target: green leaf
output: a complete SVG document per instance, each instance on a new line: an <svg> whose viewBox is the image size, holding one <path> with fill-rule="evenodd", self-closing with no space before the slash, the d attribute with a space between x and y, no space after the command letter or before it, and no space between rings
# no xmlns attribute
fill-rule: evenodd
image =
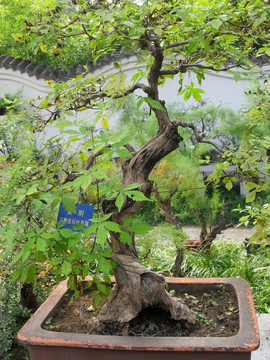
<svg viewBox="0 0 270 360"><path fill-rule="evenodd" d="M15 41L20 41L24 38L24 34L22 33L13 33L15 34L11 34L11 35Z"/></svg>
<svg viewBox="0 0 270 360"><path fill-rule="evenodd" d="M133 218L130 217L130 218L125 219L123 223L123 227L125 227L129 226L132 222Z"/></svg>
<svg viewBox="0 0 270 360"><path fill-rule="evenodd" d="M71 273L72 269L72 268L71 264L67 261L65 260L62 265L60 269L60 272L64 274L66 276L67 276Z"/></svg>
<svg viewBox="0 0 270 360"><path fill-rule="evenodd" d="M120 193L117 197L115 203L115 204L117 207L119 212L120 212L122 207L124 203L124 198L123 194Z"/></svg>
<svg viewBox="0 0 270 360"><path fill-rule="evenodd" d="M99 267L103 273L105 273L109 274L111 270L114 266L115 262L114 264L111 260L109 260L103 257L101 257L98 259L98 263Z"/></svg>
<svg viewBox="0 0 270 360"><path fill-rule="evenodd" d="M97 243L99 243L104 249L104 246L107 240L107 233L106 229L102 226L98 226L100 227L98 228L96 237Z"/></svg>
<svg viewBox="0 0 270 360"><path fill-rule="evenodd" d="M47 243L46 240L42 239L43 238L38 238L36 244L36 245L37 250L44 252L45 251L47 247Z"/></svg>
<svg viewBox="0 0 270 360"><path fill-rule="evenodd" d="M114 60L114 64L113 64L115 69L120 69L120 65L115 61Z"/></svg>
<svg viewBox="0 0 270 360"><path fill-rule="evenodd" d="M55 126L61 128L71 126L75 125L73 123L73 122L70 121L65 119L60 119Z"/></svg>
<svg viewBox="0 0 270 360"><path fill-rule="evenodd" d="M249 191L255 188L257 185L253 183L249 182L248 182L244 184L244 188Z"/></svg>
<svg viewBox="0 0 270 360"><path fill-rule="evenodd" d="M228 180L225 185L225 186L229 191L233 188L233 184L231 180Z"/></svg>
<svg viewBox="0 0 270 360"><path fill-rule="evenodd" d="M53 259L49 262L52 266L54 266L58 265L62 263L63 259L62 257L58 257Z"/></svg>
<svg viewBox="0 0 270 360"><path fill-rule="evenodd" d="M115 151L117 152L116 153L122 158L128 157L132 157L132 154L126 149L119 149Z"/></svg>
<svg viewBox="0 0 270 360"><path fill-rule="evenodd" d="M202 36L199 36L192 40L191 41L188 45L188 52L191 52L195 50L199 47L201 43L204 39Z"/></svg>
<svg viewBox="0 0 270 360"><path fill-rule="evenodd" d="M191 96L191 91L186 89L181 92L182 94L184 91L184 97L183 97L186 102Z"/></svg>
<svg viewBox="0 0 270 360"><path fill-rule="evenodd" d="M125 88L125 84L127 76L126 74L121 71L119 73L115 75L111 75L111 82L110 80L107 86L107 89L110 91L117 91L122 90Z"/></svg>
<svg viewBox="0 0 270 360"><path fill-rule="evenodd" d="M64 229L60 229L59 232L60 233L62 237L67 238L67 239L74 236L74 232L70 229L66 228Z"/></svg>
<svg viewBox="0 0 270 360"><path fill-rule="evenodd" d="M122 232L121 232L120 236L120 240L122 243L130 245L132 241L132 238L130 234L124 231Z"/></svg>
<svg viewBox="0 0 270 360"><path fill-rule="evenodd" d="M132 183L134 184L130 184L124 187L124 190L131 190L136 189L140 186L142 185L139 183Z"/></svg>
<svg viewBox="0 0 270 360"><path fill-rule="evenodd" d="M98 224L92 224L92 225L86 228L85 227L84 234L86 237L87 237L91 235L91 234L95 232L98 226Z"/></svg>
<svg viewBox="0 0 270 360"><path fill-rule="evenodd" d="M254 201L256 197L256 192L257 194L256 190L254 190L252 191L246 195L246 202L252 202Z"/></svg>
<svg viewBox="0 0 270 360"><path fill-rule="evenodd" d="M241 80L242 78L241 74L238 72L232 72L234 77L234 80L237 82Z"/></svg>
<svg viewBox="0 0 270 360"><path fill-rule="evenodd" d="M59 201L59 199L57 198L53 200L51 204L51 208L52 210L58 205Z"/></svg>
<svg viewBox="0 0 270 360"><path fill-rule="evenodd" d="M215 29L218 30L222 24L222 21L218 19L215 19L211 21L207 24L210 25Z"/></svg>
<svg viewBox="0 0 270 360"><path fill-rule="evenodd" d="M67 130L63 131L63 133L72 135L76 135L80 134L80 132L76 130Z"/></svg>
<svg viewBox="0 0 270 360"><path fill-rule="evenodd" d="M107 295L107 289L105 285L98 282L96 283L97 287L97 288L99 291L100 292L105 295Z"/></svg>
<svg viewBox="0 0 270 360"><path fill-rule="evenodd" d="M99 294L95 296L93 303L93 307L95 307L99 305L101 298L101 297Z"/></svg>
<svg viewBox="0 0 270 360"><path fill-rule="evenodd" d="M103 224L108 231L112 231L118 233L120 233L122 231L121 226L117 223L109 221L105 222Z"/></svg>
<svg viewBox="0 0 270 360"><path fill-rule="evenodd" d="M132 200L137 201L152 201L144 195L141 191L131 191L126 195L132 198Z"/></svg>
<svg viewBox="0 0 270 360"><path fill-rule="evenodd" d="M13 257L10 264L12 266L18 262L22 256L23 254L22 250L21 252L20 252L14 256Z"/></svg>
<svg viewBox="0 0 270 360"><path fill-rule="evenodd" d="M71 199L66 197L63 197L62 200L63 206L66 211L71 212L75 214L76 214L76 205L74 201L74 200Z"/></svg>
<svg viewBox="0 0 270 360"><path fill-rule="evenodd" d="M165 111L164 107L161 104L161 103L151 98L147 97L146 98L145 96L144 101L148 104L153 108L160 110Z"/></svg>
<svg viewBox="0 0 270 360"><path fill-rule="evenodd" d="M38 192L37 187L37 185L35 184L33 185L27 190L26 195L32 195Z"/></svg>
<svg viewBox="0 0 270 360"><path fill-rule="evenodd" d="M192 94L194 99L200 102L201 100L202 102L202 97L201 96L198 92L194 91L193 90L193 94Z"/></svg>
<svg viewBox="0 0 270 360"><path fill-rule="evenodd" d="M20 194L16 199L16 205L18 205L23 201L25 197L25 192L24 194Z"/></svg>
<svg viewBox="0 0 270 360"><path fill-rule="evenodd" d="M25 253L31 250L33 247L35 243L35 238L32 238L30 239L26 242L24 246L23 253Z"/></svg>
<svg viewBox="0 0 270 360"><path fill-rule="evenodd" d="M36 269L34 264L33 264L28 268L27 273L27 275L26 282L29 283L33 282L35 274L36 274Z"/></svg>
<svg viewBox="0 0 270 360"><path fill-rule="evenodd" d="M106 130L110 129L109 128L109 124L106 118L102 118L101 123L102 127Z"/></svg>
<svg viewBox="0 0 270 360"><path fill-rule="evenodd" d="M145 233L153 229L153 227L147 226L149 225L142 223L138 223L140 224L136 224L130 227L128 230L133 232L137 234L140 234Z"/></svg>
<svg viewBox="0 0 270 360"><path fill-rule="evenodd" d="M94 172L93 175L96 179L107 179L108 177L105 171L103 170L98 170Z"/></svg>

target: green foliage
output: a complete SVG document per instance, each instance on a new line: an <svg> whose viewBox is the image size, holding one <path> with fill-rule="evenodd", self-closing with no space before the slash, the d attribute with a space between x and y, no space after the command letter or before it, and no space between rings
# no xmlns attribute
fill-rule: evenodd
<svg viewBox="0 0 270 360"><path fill-rule="evenodd" d="M15 94L8 94L10 93L5 94L3 98L0 98L0 115L4 115L10 111L11 110L16 112L19 108L19 92Z"/></svg>
<svg viewBox="0 0 270 360"><path fill-rule="evenodd" d="M269 97L269 85L266 81L263 85L259 84L252 93L253 93L252 101L246 110L245 115L247 119L247 128L246 135L237 151L226 151L223 155L221 164L217 167L217 171L211 177L212 180L220 176L221 172L227 169L229 165L234 165L239 176L246 181L245 188L250 192L246 197L246 201L251 203L262 193L269 190L270 186L269 173L269 151L270 147L269 130L269 123L268 119L270 112L268 97ZM223 181L235 181L235 177L225 177Z"/></svg>
<svg viewBox="0 0 270 360"><path fill-rule="evenodd" d="M232 241L216 240L211 248L210 254L193 253L189 253L184 257L184 261L182 265L182 271L192 277L240 277L245 279L248 281L251 288L256 310L259 313L270 313L269 292L269 277L270 273L269 260L270 252L265 248L255 255L247 256L243 243Z"/></svg>
<svg viewBox="0 0 270 360"><path fill-rule="evenodd" d="M124 146L128 138L124 132L110 136L110 132L104 132L97 136L93 136L92 127L87 127L82 123L76 120L72 123L75 134L69 133L69 139L62 145L58 137L50 138L44 145L44 150L40 149L37 156L34 137L32 135L32 122L25 121L22 134L17 134L19 139L27 138L27 142L21 141L21 146L15 163L4 169L1 180L2 184L0 194L1 208L0 212L1 226L0 233L1 239L5 239L8 245L5 249L5 253L12 253L13 257L10 263L13 269L12 280L29 283L45 277L52 271L57 282L68 277L68 286L75 291L75 295L79 295L82 290L81 284L87 275L92 275L94 283L99 284L101 276L109 282L109 276L115 265L109 260L111 256L111 250L108 245L110 241L110 233L118 233L124 243L131 243L130 232L143 233L149 230L149 226L142 224L133 224L132 220L124 223L122 227L110 220L111 213L102 215L99 209L102 199L116 199L115 204L119 211L127 200L138 201L145 201L149 199L138 189L140 184L130 184L124 187L119 185L119 176L110 177L109 172L112 166L112 155L116 151L121 158L127 155ZM88 192L96 195L94 201L97 205L97 212L91 226L80 232L75 232L69 229L61 229L61 224L55 225L58 205L61 200L65 209L72 212L76 211L76 203L82 191L87 199ZM81 149L77 156L67 157L70 145L77 146ZM64 133L70 124L66 119L61 118L58 123L61 127L60 132ZM70 181L67 174L76 169L77 176ZM82 152L86 152L90 146L92 155L83 157ZM86 170L85 168L91 159L95 160L92 167ZM7 122L13 120L15 125L18 117L7 117ZM82 230L79 224L75 230ZM98 297L107 295L103 293ZM16 131L16 125L12 131Z"/></svg>
<svg viewBox="0 0 270 360"><path fill-rule="evenodd" d="M231 68L237 64L251 66L251 55L262 52L269 39L267 18L270 10L267 2L262 0L251 1L241 0L233 4L229 1L186 1L178 0L166 1L152 0L141 3L130 0L108 1L104 0L99 2L76 0L72 2L50 0L34 2L26 9L27 1L19 2L25 14L20 13L18 0L4 2L0 9L1 20L8 20L7 30L4 34L7 54L23 56L48 64L54 64L53 58L70 65L77 60L77 49L82 49L86 56L96 62L112 51L125 47L127 54L136 52L140 61L145 65L144 70L139 69L129 85L122 64L114 63L118 73L107 72L102 75L80 75L66 83L50 83L52 90L44 99L39 99L36 111L20 123L18 118L13 121L20 125L21 148L15 162L1 172L0 204L1 237L6 243L4 255L11 254L12 279L16 281L37 282L51 271L57 281L67 278L69 286L79 295L82 291L81 282L91 273L98 290L95 294L96 302L110 294L99 281L102 276L107 282L114 266L110 259L113 240L120 239L118 245L127 248L133 243L133 233L146 233L150 227L131 218L121 217L130 203L139 206L148 199L142 189L147 185L148 176L142 180L138 174L132 174L135 180L125 178L127 166L133 162L133 152L127 144L135 137L127 127L112 135L109 129L108 115L112 109L122 109L126 103L126 97L138 90L142 92L135 98L138 109L143 103L151 113L150 122L155 123L155 134L172 125L164 102L159 99L158 86L162 86L168 78L179 77L179 92L186 99L192 96L201 102L201 90L189 84L183 89L183 73L194 73L200 84L204 77L205 72ZM223 181L228 190L236 179L223 174L230 164L236 165L246 177L250 193L247 200L252 201L258 192L268 190L269 163L266 151L269 147L269 138L258 139L260 124L267 119L269 101L265 102L267 91L263 90L258 95L259 99L247 115L251 117L246 141L235 154L235 149L227 149L211 180ZM202 200L208 201L203 180L198 174L198 160L210 150L206 144L204 148L189 149L179 170L182 176L180 189L178 183L175 188L190 193L194 210ZM81 232L74 232L55 225L58 204L61 200L67 210L74 212L76 202L83 197L86 203L92 202L96 204L96 213L91 226ZM166 228L155 251L158 260L145 254L145 263L160 272L167 264L170 272L172 260L171 238ZM37 134L43 135L50 124L54 124L59 131L58 135L40 142L38 150L36 144ZM123 180L116 172L113 159L117 153L118 161L123 164ZM253 269L247 263L240 272L251 281ZM82 112L88 109L92 112L86 119L80 120L75 116L75 112ZM11 32L11 13L21 15ZM213 193L213 213L218 208L219 194ZM152 255L152 234L144 236ZM95 128L96 123L101 123L103 131L97 134ZM158 161L153 156L149 158L154 164ZM214 270L215 264L205 258ZM14 40L20 45L15 51ZM183 138L191 135L183 131ZM146 118L143 109L140 118ZM103 214L101 204L106 205ZM140 141L144 141L142 130ZM218 248L214 260L218 259ZM88 119L93 115L93 123Z"/></svg>
<svg viewBox="0 0 270 360"><path fill-rule="evenodd" d="M23 308L19 302L20 300L19 287L17 283L11 282L10 277L6 273L2 273L0 282L1 296L0 304L1 308L1 314L0 329L1 333L0 342L0 355L1 359L10 360L15 358L20 357L24 359L28 359L28 352L23 346L19 346L16 340L16 336L21 327L22 327L30 315L28 310ZM12 348L13 348L16 343L17 349L17 353L12 352Z"/></svg>
<svg viewBox="0 0 270 360"><path fill-rule="evenodd" d="M223 189L217 200L217 190L212 194L211 190L206 190L204 182L199 170L200 164L218 160L217 152L212 151L213 147L209 144L196 143L193 138L193 131L187 128L181 128L181 135L184 139L184 146L180 145L180 150L173 153L160 162L152 173L151 177L158 189L158 197L162 202L171 197L171 205L174 213L178 214L179 222L183 224L188 223L199 224L194 210L208 214L208 223L213 223L222 204L221 197L225 198L226 204L226 220L230 223L237 223L239 218L236 213L231 211L243 202L238 193L237 197L234 190L230 188L232 195L227 191ZM169 109L170 117L180 119L187 123L192 123L200 133L205 132L205 139L213 139L221 144L224 148L237 146L246 133L247 129L247 122L241 113L237 113L230 109L203 104L189 108L175 104L170 104ZM157 120L147 114L146 108L138 108L134 97L129 96L126 102L125 107L121 114L117 128L127 127L131 133L137 133L132 142L133 146L141 145L157 132ZM149 208L147 203L138 215L154 224L164 221L164 216L159 208L159 204L157 201L153 212L153 202ZM232 182L228 182L226 187L233 186Z"/></svg>
<svg viewBox="0 0 270 360"><path fill-rule="evenodd" d="M2 0L0 10L0 54L8 56L19 57L59 69L69 69L79 64L84 64L92 59L91 55L91 51L88 47L87 35L79 40L75 40L72 36L65 39L65 47L57 38L57 34L54 36L45 36L39 40L31 36L26 38L25 33L30 33L33 26L33 19L37 19L43 16L48 16L48 21L44 22L43 27L39 29L40 34L45 33L44 29L49 28L54 22L58 22L59 29L64 25L64 21L67 20L76 7L68 1L62 0L45 0L47 1L35 0L31 2L27 0Z"/></svg>
<svg viewBox="0 0 270 360"><path fill-rule="evenodd" d="M252 225L256 232L249 238L253 242L260 242L263 244L269 242L270 230L270 207L269 203L262 204L256 203L252 203L254 204L248 206L243 210L239 211L242 215L239 220L239 225L249 226Z"/></svg>
<svg viewBox="0 0 270 360"><path fill-rule="evenodd" d="M209 253L185 251L181 271L188 277L240 277L246 279L250 284L257 312L262 313L270 313L269 290L269 284L270 268L269 266L270 252L267 248L262 249L254 255L248 256L243 243L236 240L228 240L220 239L213 242ZM140 257L144 265L153 270L168 275L173 268L176 254L176 246L173 240L174 232L173 228L167 225L160 225L153 230L144 238L139 237L137 242Z"/></svg>

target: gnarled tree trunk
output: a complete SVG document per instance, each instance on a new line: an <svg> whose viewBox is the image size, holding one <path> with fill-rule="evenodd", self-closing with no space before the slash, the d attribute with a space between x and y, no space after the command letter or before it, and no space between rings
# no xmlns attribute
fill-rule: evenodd
<svg viewBox="0 0 270 360"><path fill-rule="evenodd" d="M124 244L119 240L119 235L115 233L111 233L111 244L114 254L112 260L116 262L117 266L115 270L116 285L109 300L103 307L99 315L99 319L103 322L114 322L127 323L139 314L141 310L149 306L158 306L171 313L172 317L177 320L185 320L193 324L195 323L195 314L190 310L178 299L171 297L165 288L165 280L163 276L155 273L147 269L141 265L136 255L136 251L134 242L130 245ZM152 188L152 182L148 181L148 177L155 164L172 151L177 148L181 139L176 126L169 122L167 126L152 139L130 159L125 160L122 167L123 175L123 186L133 183L142 183L140 189L146 196L150 195ZM104 213L113 212L112 220L122 225L125 219L135 215L142 206L144 202L134 202L130 198L126 198L126 202L124 203L120 212L117 209L113 200L105 200L102 205ZM166 111L163 115L167 116Z"/></svg>
<svg viewBox="0 0 270 360"><path fill-rule="evenodd" d="M132 256L124 255L116 255L112 258L118 265L115 273L116 281L116 285L108 302L103 307L99 315L99 320L106 322L113 322L117 320L120 323L127 323L139 314L141 310L150 306L158 306L171 313L172 318L179 320L185 320L189 323L194 324L196 319L195 314L184 305L181 300L173 297L165 290L165 278L161 275L151 271L142 266L138 260Z"/></svg>
<svg viewBox="0 0 270 360"><path fill-rule="evenodd" d="M165 287L165 280L163 276L156 274L142 266L137 258L134 240L130 246L121 242L118 234L112 232L110 243L114 254L113 259L117 265L115 271L116 285L109 300L100 311L99 320L106 322L117 322L124 323L128 322L139 314L142 309L152 305L159 306L170 312L173 318L179 320L181 319L186 320L190 323L195 323L195 314L190 310L179 300L170 296ZM141 85L141 88L160 106L154 106L150 105L151 110L155 113L159 126L159 130L156 136L149 140L138 152L132 151L133 157L124 160L122 166L122 185L126 186L133 183L137 183L141 184L139 190L149 197L152 190L152 182L148 180L150 174L156 164L167 155L176 149L182 139L178 132L178 126L170 121L168 113L165 107L165 103L160 101L158 97L158 82L163 61L163 50L157 42L149 41L149 49L152 53L154 60L149 72L148 79L149 86ZM124 219L134 216L142 206L144 202L134 201L127 196L120 212L115 205L115 199L102 201L102 209L105 214L112 213L111 220L123 226Z"/></svg>

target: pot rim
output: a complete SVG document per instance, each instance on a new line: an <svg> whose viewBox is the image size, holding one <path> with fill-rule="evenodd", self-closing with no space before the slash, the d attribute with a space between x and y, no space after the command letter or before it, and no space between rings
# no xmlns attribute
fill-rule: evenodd
<svg viewBox="0 0 270 360"><path fill-rule="evenodd" d="M31 346L59 346L88 348L117 350L162 351L209 351L248 352L256 350L259 346L259 332L256 314L252 296L248 282L246 280L238 278L165 278L169 285L182 284L189 284L197 286L209 285L213 286L224 285L233 289L237 295L239 310L239 331L236 335L228 337L154 337L122 336L92 335L49 331L42 328L42 326L51 315L56 307L58 307L64 294L68 291L67 284L67 280L61 282L47 299L32 316L19 332L17 336L19 341Z"/></svg>

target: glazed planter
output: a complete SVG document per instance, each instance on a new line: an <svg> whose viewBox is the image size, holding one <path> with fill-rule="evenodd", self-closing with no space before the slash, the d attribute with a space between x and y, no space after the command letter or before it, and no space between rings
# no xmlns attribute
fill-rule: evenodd
<svg viewBox="0 0 270 360"><path fill-rule="evenodd" d="M202 279L174 278L166 278L169 288L183 293L191 291L206 291L215 289L221 285L235 292L238 300L240 328L238 333L234 336L228 337L145 337L90 335L48 331L41 328L47 319L51 317L63 301L63 297L67 292L66 281L61 283L18 333L18 340L27 344L30 352L31 360L91 360L95 359L102 360L171 360L175 359L188 360L234 360L238 359L246 360L250 359L251 352L259 347L259 334L255 310L251 293L248 283L241 279L222 279L218 278Z"/></svg>

